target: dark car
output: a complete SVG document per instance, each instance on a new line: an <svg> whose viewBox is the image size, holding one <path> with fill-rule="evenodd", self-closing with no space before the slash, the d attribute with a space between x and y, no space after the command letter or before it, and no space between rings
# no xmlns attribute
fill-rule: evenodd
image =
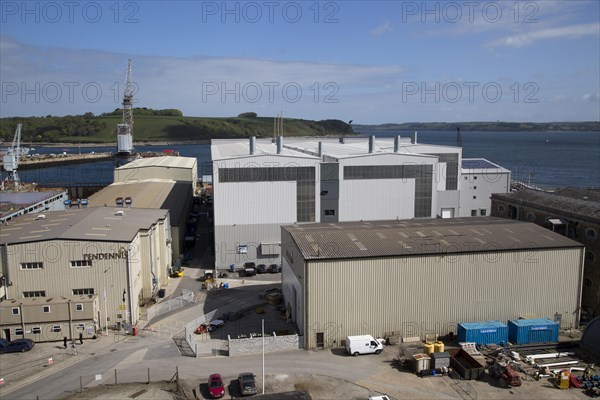
<svg viewBox="0 0 600 400"><path fill-rule="evenodd" d="M257 394L257 391L255 381L255 375L250 372L241 373L238 377L239 387L240 385L240 391L243 396L249 395L253 395Z"/></svg>
<svg viewBox="0 0 600 400"><path fill-rule="evenodd" d="M220 374L211 374L208 379L208 385L209 393L212 398L220 398L224 396L225 390L222 378Z"/></svg>
<svg viewBox="0 0 600 400"><path fill-rule="evenodd" d="M281 271L281 267L277 264L272 264L268 266L267 271L267 272L272 273L282 272Z"/></svg>
<svg viewBox="0 0 600 400"><path fill-rule="evenodd" d="M256 267L256 272L257 274L261 274L266 273L267 269L267 266L264 264L258 264Z"/></svg>
<svg viewBox="0 0 600 400"><path fill-rule="evenodd" d="M19 339L9 342L5 339L0 339L0 353L24 352L30 350L34 347L35 343L30 339Z"/></svg>

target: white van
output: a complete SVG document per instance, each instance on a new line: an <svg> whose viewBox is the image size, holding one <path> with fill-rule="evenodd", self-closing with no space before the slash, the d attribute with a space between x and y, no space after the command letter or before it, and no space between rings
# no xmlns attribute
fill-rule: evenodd
<svg viewBox="0 0 600 400"><path fill-rule="evenodd" d="M371 353L379 354L383 350L383 346L381 342L375 339L370 335L361 335L359 336L348 336L346 339L346 349L348 354L356 356L360 354L373 354Z"/></svg>

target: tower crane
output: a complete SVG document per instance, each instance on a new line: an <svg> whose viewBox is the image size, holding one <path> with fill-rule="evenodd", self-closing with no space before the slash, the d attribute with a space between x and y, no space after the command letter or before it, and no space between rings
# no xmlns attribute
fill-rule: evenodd
<svg viewBox="0 0 600 400"><path fill-rule="evenodd" d="M7 151L7 152L3 157L3 166L6 171L10 173L10 178L14 183L16 187L20 181L20 179L17 171L21 154L21 130L22 124L17 124L17 126L11 147Z"/></svg>
<svg viewBox="0 0 600 400"><path fill-rule="evenodd" d="M133 154L133 137L132 139L133 132L133 104L134 86L131 77L131 59L128 59L128 63L124 88L124 93L122 105L123 105L123 114L122 123L117 125L117 150L118 154L125 155Z"/></svg>

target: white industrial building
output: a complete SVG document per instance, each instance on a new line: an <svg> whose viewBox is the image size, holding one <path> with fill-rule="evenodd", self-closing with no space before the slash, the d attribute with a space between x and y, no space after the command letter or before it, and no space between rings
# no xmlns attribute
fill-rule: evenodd
<svg viewBox="0 0 600 400"><path fill-rule="evenodd" d="M491 195L495 193L506 193L510 192L511 178L511 172L503 167L484 159L463 159L461 167L460 198L460 209L458 216L462 217L473 216L487 216L491 215Z"/></svg>
<svg viewBox="0 0 600 400"><path fill-rule="evenodd" d="M531 223L488 217L402 220L300 224L282 227L282 274L284 302L288 315L297 325L302 335L305 348L340 346L346 336L368 334L381 338L388 332L410 337L440 334L457 333L457 323L488 320L506 321L519 318L546 317L559 321L563 329L576 326L580 309L584 247L579 243Z"/></svg>
<svg viewBox="0 0 600 400"><path fill-rule="evenodd" d="M418 218L455 217L467 213L461 207L462 147L419 144L415 138L374 138L279 138L275 141L270 139L228 140L212 140L211 145L213 176L215 246L215 261L217 269L249 261L263 263L280 262L280 225L304 223ZM489 203L490 187L483 185L469 189L471 195ZM485 168L481 173L481 179L486 173ZM509 188L499 188L503 193ZM472 212L469 203L468 216Z"/></svg>
<svg viewBox="0 0 600 400"><path fill-rule="evenodd" d="M53 301L62 302L71 296L98 295L99 315L93 317L96 326L113 325L118 322L136 324L139 318L141 304L156 295L159 288L166 286L171 263L171 233L168 210L155 209L100 207L86 207L21 217L3 226L0 232L0 268L4 293L2 302L35 298L45 298L44 305L49 306L46 312L51 313ZM13 326L15 317L6 317L2 314L0 318L0 327ZM1 307L2 313L11 308ZM26 321L33 323L44 321ZM64 319L64 312L60 318Z"/></svg>

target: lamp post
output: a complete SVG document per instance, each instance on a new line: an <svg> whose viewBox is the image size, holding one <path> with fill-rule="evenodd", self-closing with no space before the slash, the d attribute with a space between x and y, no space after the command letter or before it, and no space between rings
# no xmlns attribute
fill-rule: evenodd
<svg viewBox="0 0 600 400"><path fill-rule="evenodd" d="M104 291L103 295L104 299L104 303L105 323L105 328L106 334L108 337L108 323L107 296L107 292L106 277L106 273L113 267L110 267L105 270L103 275L104 277Z"/></svg>

